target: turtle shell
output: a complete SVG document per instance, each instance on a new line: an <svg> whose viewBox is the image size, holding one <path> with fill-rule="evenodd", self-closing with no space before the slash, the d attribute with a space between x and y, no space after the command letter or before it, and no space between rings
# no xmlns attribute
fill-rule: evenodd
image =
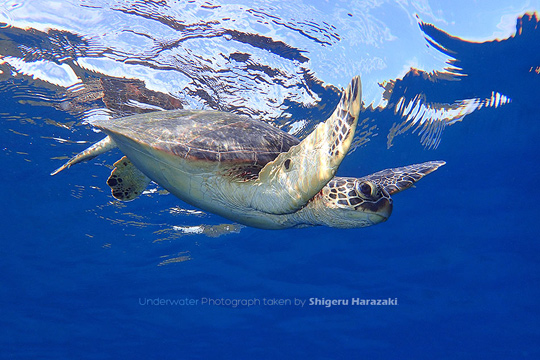
<svg viewBox="0 0 540 360"><path fill-rule="evenodd" d="M256 177L261 169L269 162L273 160L282 152L286 152L293 146L300 142L297 138L269 124L244 116L223 112L201 110L197 111L187 110L173 110L140 114L117 119L95 122L95 126L130 138L144 145L179 156L188 160L220 163L224 167L235 173L230 174L248 178Z"/></svg>

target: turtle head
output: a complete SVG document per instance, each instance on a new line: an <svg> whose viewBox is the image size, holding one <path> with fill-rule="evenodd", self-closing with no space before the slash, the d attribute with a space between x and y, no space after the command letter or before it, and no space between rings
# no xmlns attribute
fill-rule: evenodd
<svg viewBox="0 0 540 360"><path fill-rule="evenodd" d="M333 227L350 228L365 227L386 221L391 214L393 203L390 196L412 187L416 182L446 163L442 161L431 161L423 163L383 170L361 178L351 178L335 177L324 187L300 213L304 224L319 225L325 225Z"/></svg>
<svg viewBox="0 0 540 360"><path fill-rule="evenodd" d="M383 187L375 182L361 178L350 178L336 177L329 182L321 191L317 196L318 220L328 226L344 228L354 228L370 226L386 221L391 214L393 205L391 197Z"/></svg>

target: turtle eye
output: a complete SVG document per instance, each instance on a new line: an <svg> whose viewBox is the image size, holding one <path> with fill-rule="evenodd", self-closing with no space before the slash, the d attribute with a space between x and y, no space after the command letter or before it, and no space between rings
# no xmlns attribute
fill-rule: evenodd
<svg viewBox="0 0 540 360"><path fill-rule="evenodd" d="M364 182L359 185L359 189L362 195L367 196L373 196L375 192L374 186L369 182Z"/></svg>

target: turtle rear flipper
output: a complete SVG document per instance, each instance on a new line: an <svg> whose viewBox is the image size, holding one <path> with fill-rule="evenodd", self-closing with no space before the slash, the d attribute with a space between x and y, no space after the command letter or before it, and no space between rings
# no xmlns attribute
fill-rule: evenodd
<svg viewBox="0 0 540 360"><path fill-rule="evenodd" d="M360 179L371 181L382 187L391 195L407 189L413 186L415 182L419 181L420 179L436 170L441 166L445 165L445 161L431 161L428 162L390 169L386 169L362 178Z"/></svg>
<svg viewBox="0 0 540 360"><path fill-rule="evenodd" d="M147 187L151 180L133 165L129 159L125 156L113 164L115 167L107 181L107 183L111 189L113 197L122 201L131 201L138 197Z"/></svg>
<svg viewBox="0 0 540 360"><path fill-rule="evenodd" d="M334 112L325 122L321 123L299 144L290 148L288 152L282 153L274 160L268 163L260 172L256 183L257 191L251 199L251 207L264 212L276 214L285 214L294 212L301 208L311 199L332 179L343 159L347 153L353 139L361 106L361 84L360 77L356 76L344 92L340 102Z"/></svg>
<svg viewBox="0 0 540 360"><path fill-rule="evenodd" d="M107 137L96 143L91 146L85 150L76 155L63 165L51 173L50 175L53 176L65 169L70 167L75 164L93 159L94 158L116 147L116 145L110 136Z"/></svg>

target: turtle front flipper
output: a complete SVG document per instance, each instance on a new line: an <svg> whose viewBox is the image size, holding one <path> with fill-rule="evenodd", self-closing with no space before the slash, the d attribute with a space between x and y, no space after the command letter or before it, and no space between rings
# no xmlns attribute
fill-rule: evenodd
<svg viewBox="0 0 540 360"><path fill-rule="evenodd" d="M110 136L107 137L96 143L91 146L85 150L76 155L63 165L51 173L50 175L53 176L65 169L70 167L75 164L93 159L94 158L116 147L116 145Z"/></svg>
<svg viewBox="0 0 540 360"><path fill-rule="evenodd" d="M361 180L373 182L382 187L391 195L407 189L413 186L415 182L419 181L420 179L436 170L446 163L443 161L432 161L428 162L390 169L386 169L359 179Z"/></svg>
<svg viewBox="0 0 540 360"><path fill-rule="evenodd" d="M107 181L107 183L111 189L113 197L122 201L131 201L138 197L147 187L151 180L132 164L130 160L125 156L113 164L115 167Z"/></svg>
<svg viewBox="0 0 540 360"><path fill-rule="evenodd" d="M340 102L334 112L326 121L322 123L299 144L290 148L288 152L282 153L274 160L268 163L260 172L257 181L257 189L255 194L251 199L251 206L256 209L267 213L280 214L292 213L301 208L331 180L349 149L353 139L361 106L361 84L360 77L356 75L344 92Z"/></svg>

